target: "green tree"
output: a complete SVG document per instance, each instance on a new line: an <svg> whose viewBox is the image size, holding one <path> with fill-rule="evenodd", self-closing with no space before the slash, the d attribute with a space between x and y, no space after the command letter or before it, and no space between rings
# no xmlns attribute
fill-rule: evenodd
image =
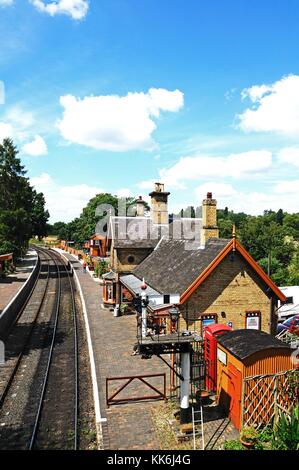
<svg viewBox="0 0 299 470"><path fill-rule="evenodd" d="M42 194L37 192L30 186L28 178L25 177L26 172L20 160L17 156L18 152L11 139L4 139L0 147L0 248L0 253L11 251L16 255L20 254L27 249L29 240L33 234L39 235L39 231L43 231L43 224L47 221L48 213L44 209L44 199Z"/></svg>
<svg viewBox="0 0 299 470"><path fill-rule="evenodd" d="M37 236L40 241L42 237L47 236L48 232L48 228L47 224L49 217L49 212L45 208L45 199L43 193L38 193L35 191L33 191L33 206L31 214L32 231L32 235Z"/></svg>
<svg viewBox="0 0 299 470"><path fill-rule="evenodd" d="M295 253L288 267L289 275L289 284L292 285L299 285L299 247L298 245Z"/></svg>
<svg viewBox="0 0 299 470"><path fill-rule="evenodd" d="M107 231L107 222L110 214L105 211L100 210L104 205L112 209L112 215L119 215L119 210L123 211L125 215L127 212L129 216L136 216L136 198L119 198L116 196L109 193L100 193L91 199L83 210L80 216L67 224L62 222L58 222L53 225L53 231L56 231L58 238L74 241L76 245L80 245L90 238L97 230L98 223L102 220L104 225L103 230ZM148 209L148 204L144 206Z"/></svg>

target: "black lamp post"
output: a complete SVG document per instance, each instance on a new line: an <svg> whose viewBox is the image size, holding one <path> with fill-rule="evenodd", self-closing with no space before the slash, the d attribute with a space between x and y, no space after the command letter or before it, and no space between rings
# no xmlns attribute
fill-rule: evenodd
<svg viewBox="0 0 299 470"><path fill-rule="evenodd" d="M177 308L174 304L170 310L169 308L169 315L171 320L173 324L177 325L179 320L180 312L178 308Z"/></svg>

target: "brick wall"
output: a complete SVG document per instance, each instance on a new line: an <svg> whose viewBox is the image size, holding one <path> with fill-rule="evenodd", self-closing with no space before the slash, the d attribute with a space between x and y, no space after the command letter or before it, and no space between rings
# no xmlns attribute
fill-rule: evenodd
<svg viewBox="0 0 299 470"><path fill-rule="evenodd" d="M132 248L128 249L120 249L122 248L115 249L114 247L112 261L111 263L114 270L121 273L124 272L130 272L138 265L152 252L152 248L140 248L136 249ZM134 259L132 262L132 257Z"/></svg>
<svg viewBox="0 0 299 470"><path fill-rule="evenodd" d="M261 329L266 332L270 333L271 311L271 300L266 294L266 287L245 260L238 253L234 253L234 261L228 256L220 263L212 273L196 291L192 295L181 309L183 316L186 316L186 311L188 311L189 327L192 328L193 321L199 319L200 314L207 313L218 314L218 323L222 323L233 322L233 329L245 328L246 310L260 310L261 314ZM225 317L221 317L221 312L225 312Z"/></svg>

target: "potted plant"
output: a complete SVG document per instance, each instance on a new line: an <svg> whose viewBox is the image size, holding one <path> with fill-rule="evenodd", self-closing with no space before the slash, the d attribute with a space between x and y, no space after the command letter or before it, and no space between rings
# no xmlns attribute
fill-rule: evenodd
<svg viewBox="0 0 299 470"><path fill-rule="evenodd" d="M201 389L196 391L196 401L201 404L203 405L207 405L210 401L210 392L207 390Z"/></svg>
<svg viewBox="0 0 299 470"><path fill-rule="evenodd" d="M258 437L258 433L256 429L252 426L250 427L246 427L242 429L240 436L240 441L242 444L242 445L248 449L253 448L255 445L257 441Z"/></svg>

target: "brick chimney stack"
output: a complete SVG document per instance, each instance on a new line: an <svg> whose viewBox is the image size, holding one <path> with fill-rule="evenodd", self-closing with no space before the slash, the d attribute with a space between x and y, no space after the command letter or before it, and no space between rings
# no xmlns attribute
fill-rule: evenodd
<svg viewBox="0 0 299 470"><path fill-rule="evenodd" d="M163 183L155 183L155 190L148 195L151 197L151 218L154 224L168 224L169 220L168 219L168 197L170 193L165 191Z"/></svg>
<svg viewBox="0 0 299 470"><path fill-rule="evenodd" d="M144 217L145 209L145 203L142 199L142 195L141 197L140 195L136 202L137 217Z"/></svg>
<svg viewBox="0 0 299 470"><path fill-rule="evenodd" d="M212 193L208 191L206 199L203 200L202 205L202 225L203 223L201 234L201 245L205 245L206 241L210 238L214 237L219 238L219 230L217 224L217 201L212 197Z"/></svg>

